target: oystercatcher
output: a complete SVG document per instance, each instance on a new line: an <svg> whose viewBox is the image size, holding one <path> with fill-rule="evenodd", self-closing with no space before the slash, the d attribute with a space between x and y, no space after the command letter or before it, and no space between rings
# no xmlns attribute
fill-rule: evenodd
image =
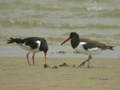
<svg viewBox="0 0 120 90"><path fill-rule="evenodd" d="M95 54L99 53L103 50L104 50L108 49L113 50L113 46L109 46L105 44L101 43L100 42L88 39L83 39L78 37L80 36L75 32L71 32L68 39L67 39L60 44L62 45L66 42L70 40L71 40L71 44L72 48L78 51L81 47L82 47L82 48L85 52L85 54L89 55L88 59L82 62L79 66L79 67L85 65L86 62L88 62L88 68L91 66L89 65L91 58L92 60L92 55Z"/></svg>
<svg viewBox="0 0 120 90"><path fill-rule="evenodd" d="M27 50L28 52L26 55L27 59L27 63L30 65L31 65L29 61L29 55L31 51L33 53L32 57L33 65L34 63L34 57L37 52L43 51L44 52L45 62L44 67L48 67L48 65L46 63L46 59L47 55L48 47L47 43L45 39L40 37L29 37L27 38L22 39L20 38L11 38L8 40L8 44L15 43L21 47L23 49Z"/></svg>

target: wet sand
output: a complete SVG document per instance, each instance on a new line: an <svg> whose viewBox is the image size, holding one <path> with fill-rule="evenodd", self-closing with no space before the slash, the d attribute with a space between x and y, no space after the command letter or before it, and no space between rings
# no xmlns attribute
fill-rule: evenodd
<svg viewBox="0 0 120 90"><path fill-rule="evenodd" d="M120 88L120 59L115 59L109 58L105 59L101 58L94 58L91 62L91 68L81 67L82 68L73 67L71 66L75 64L76 66L84 60L85 59L77 58L48 58L47 64L48 63L50 67L57 66L59 67L56 69L48 68L43 68L44 60L42 57L41 59L37 57L35 61L35 65L29 66L28 66L25 58L17 57L2 57L4 58L0 58L0 90L75 90L119 90ZM72 65L69 67L60 67L58 66L63 63L65 62L70 65Z"/></svg>

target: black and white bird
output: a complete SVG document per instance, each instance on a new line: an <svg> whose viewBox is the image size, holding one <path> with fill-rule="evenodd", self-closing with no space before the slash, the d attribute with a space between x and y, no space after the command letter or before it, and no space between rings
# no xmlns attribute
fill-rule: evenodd
<svg viewBox="0 0 120 90"><path fill-rule="evenodd" d="M90 64L90 59L92 59L92 55L94 54L98 54L99 53L103 50L104 50L108 49L113 50L113 46L109 46L105 44L101 43L100 42L88 39L83 39L78 37L80 36L75 32L71 32L68 39L67 39L63 42L60 44L62 45L66 42L70 40L71 40L71 45L73 49L77 50L78 51L81 47L85 52L85 54L89 55L88 59L82 62L79 66L81 66L85 65L86 62L88 62L88 69L90 67L89 62Z"/></svg>
<svg viewBox="0 0 120 90"><path fill-rule="evenodd" d="M48 49L48 45L45 39L40 37L30 37L22 39L20 38L11 38L8 40L8 44L15 43L21 47L21 48L26 50L29 52L26 54L27 60L27 62L30 66L31 64L29 61L29 55L32 51L33 54L32 57L33 65L34 63L34 57L37 52L43 51L44 52L45 62L44 67L48 67L48 65L46 63L47 53Z"/></svg>

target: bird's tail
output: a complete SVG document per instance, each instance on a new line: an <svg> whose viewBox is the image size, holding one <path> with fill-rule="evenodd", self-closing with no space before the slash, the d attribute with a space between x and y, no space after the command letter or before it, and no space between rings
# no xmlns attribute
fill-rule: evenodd
<svg viewBox="0 0 120 90"><path fill-rule="evenodd" d="M14 43L18 43L18 44L23 42L23 40L19 38L10 38L7 43L9 44Z"/></svg>
<svg viewBox="0 0 120 90"><path fill-rule="evenodd" d="M115 47L113 46L108 46L106 47L111 50L115 50L113 48Z"/></svg>

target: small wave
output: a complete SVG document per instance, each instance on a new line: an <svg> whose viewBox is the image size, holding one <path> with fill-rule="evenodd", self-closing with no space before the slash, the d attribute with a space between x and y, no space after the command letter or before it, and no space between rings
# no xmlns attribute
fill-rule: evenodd
<svg viewBox="0 0 120 90"><path fill-rule="evenodd" d="M74 7L76 8L69 8L69 11L73 12L78 14L79 17L82 16L86 18L87 17L109 17L116 18L120 18L120 8L109 9L103 8L92 8L86 7L80 8L76 7L78 8Z"/></svg>
<svg viewBox="0 0 120 90"><path fill-rule="evenodd" d="M48 23L50 24L46 23L42 23L35 21L19 21L5 20L1 20L0 22L0 26L7 27L11 26L15 26L28 27L28 28L31 27L41 27L46 28L50 28L54 29L52 28L56 29L54 28L61 29L75 29L84 28L95 29L93 28L102 29L120 29L120 26L118 25L111 25L97 24L89 24L85 25L73 24L66 24L68 23L64 24L52 24Z"/></svg>

